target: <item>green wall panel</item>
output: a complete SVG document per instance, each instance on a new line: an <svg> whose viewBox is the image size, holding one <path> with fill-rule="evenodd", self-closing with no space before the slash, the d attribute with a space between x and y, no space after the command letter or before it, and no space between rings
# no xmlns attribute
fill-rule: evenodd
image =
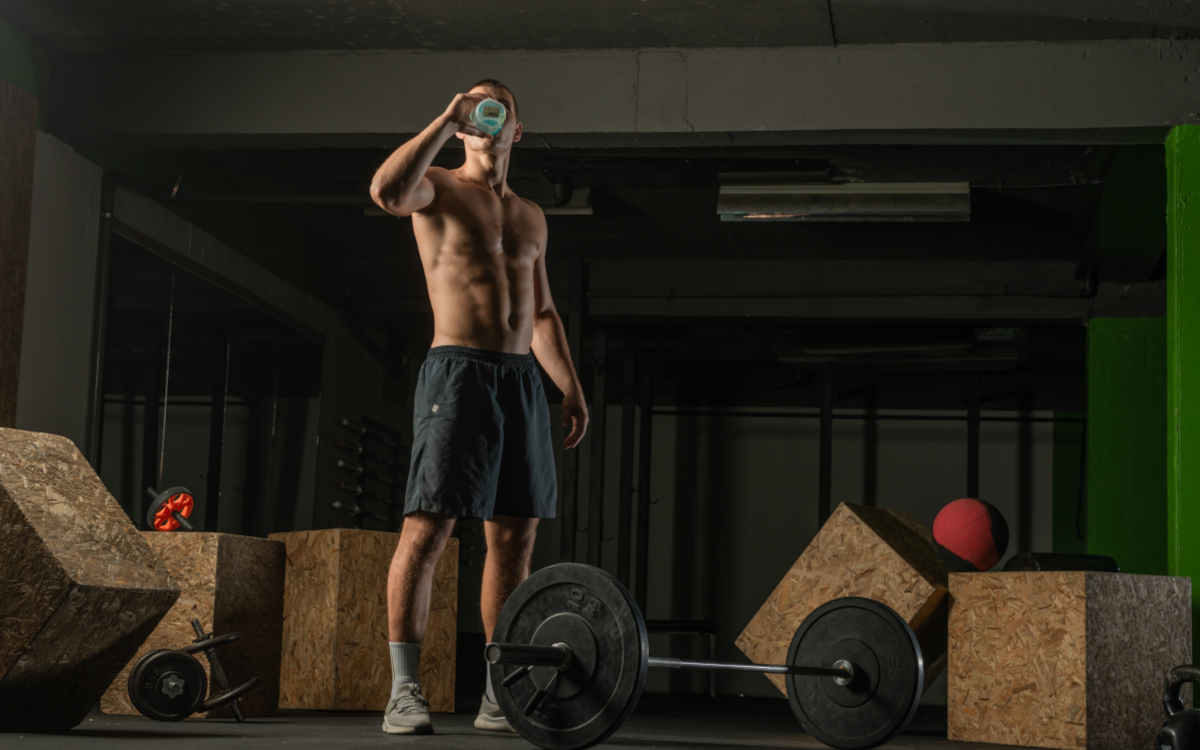
<svg viewBox="0 0 1200 750"><path fill-rule="evenodd" d="M1200 446L1200 276L1200 126L1178 126L1170 132L1166 145L1168 188L1167 217L1168 242L1167 269L1168 301L1167 324L1168 387L1167 464L1168 508L1168 561L1171 574L1193 577L1200 573ZM1193 621L1197 623L1197 607L1193 606ZM1194 596L1200 593L1193 585Z"/></svg>
<svg viewBox="0 0 1200 750"><path fill-rule="evenodd" d="M1166 321L1162 318L1097 318L1090 321L1088 339L1088 491L1087 548L1090 553L1114 556L1125 573L1166 574L1168 567L1165 541L1167 528L1166 479L1163 469L1166 457Z"/></svg>

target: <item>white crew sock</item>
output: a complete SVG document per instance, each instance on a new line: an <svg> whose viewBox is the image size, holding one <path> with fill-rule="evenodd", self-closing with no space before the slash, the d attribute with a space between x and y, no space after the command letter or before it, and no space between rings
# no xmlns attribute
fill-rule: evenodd
<svg viewBox="0 0 1200 750"><path fill-rule="evenodd" d="M389 642L393 676L391 694L391 698L396 698L400 685L418 682L419 659L421 643L403 643Z"/></svg>
<svg viewBox="0 0 1200 750"><path fill-rule="evenodd" d="M488 700L494 705L498 705L495 694L492 682L492 674L490 668L490 663L485 665L486 683L485 694Z"/></svg>

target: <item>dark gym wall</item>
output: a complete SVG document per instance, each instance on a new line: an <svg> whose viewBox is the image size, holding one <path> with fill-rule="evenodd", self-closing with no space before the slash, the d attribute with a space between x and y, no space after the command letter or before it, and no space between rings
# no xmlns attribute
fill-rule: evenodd
<svg viewBox="0 0 1200 750"><path fill-rule="evenodd" d="M1167 571L1167 486L1166 321L1162 318L1096 318L1089 322L1088 382L1089 412L1087 441L1088 459L1088 507L1087 520L1088 552L1115 556L1123 572L1166 575Z"/></svg>
<svg viewBox="0 0 1200 750"><path fill-rule="evenodd" d="M15 426L25 300L25 290L33 193L33 185L38 109L37 99L0 77L0 427Z"/></svg>

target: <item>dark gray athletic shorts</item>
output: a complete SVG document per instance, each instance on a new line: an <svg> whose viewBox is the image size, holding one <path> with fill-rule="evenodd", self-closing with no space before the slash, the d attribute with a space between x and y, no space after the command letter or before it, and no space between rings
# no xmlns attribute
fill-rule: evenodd
<svg viewBox="0 0 1200 750"><path fill-rule="evenodd" d="M432 347L417 379L414 410L414 435L404 514L420 510L451 515L489 519L496 515L531 518L554 518L557 486L549 411L539 370L532 354L517 355L457 346Z"/></svg>

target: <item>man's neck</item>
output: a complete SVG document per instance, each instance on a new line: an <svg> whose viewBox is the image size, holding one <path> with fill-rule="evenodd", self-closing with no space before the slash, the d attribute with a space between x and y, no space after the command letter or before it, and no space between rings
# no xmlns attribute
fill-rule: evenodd
<svg viewBox="0 0 1200 750"><path fill-rule="evenodd" d="M460 168L459 173L462 178L488 187L494 190L499 197L503 198L508 190L506 180L509 162L509 153L495 154L484 152L474 152L467 150L465 164Z"/></svg>

